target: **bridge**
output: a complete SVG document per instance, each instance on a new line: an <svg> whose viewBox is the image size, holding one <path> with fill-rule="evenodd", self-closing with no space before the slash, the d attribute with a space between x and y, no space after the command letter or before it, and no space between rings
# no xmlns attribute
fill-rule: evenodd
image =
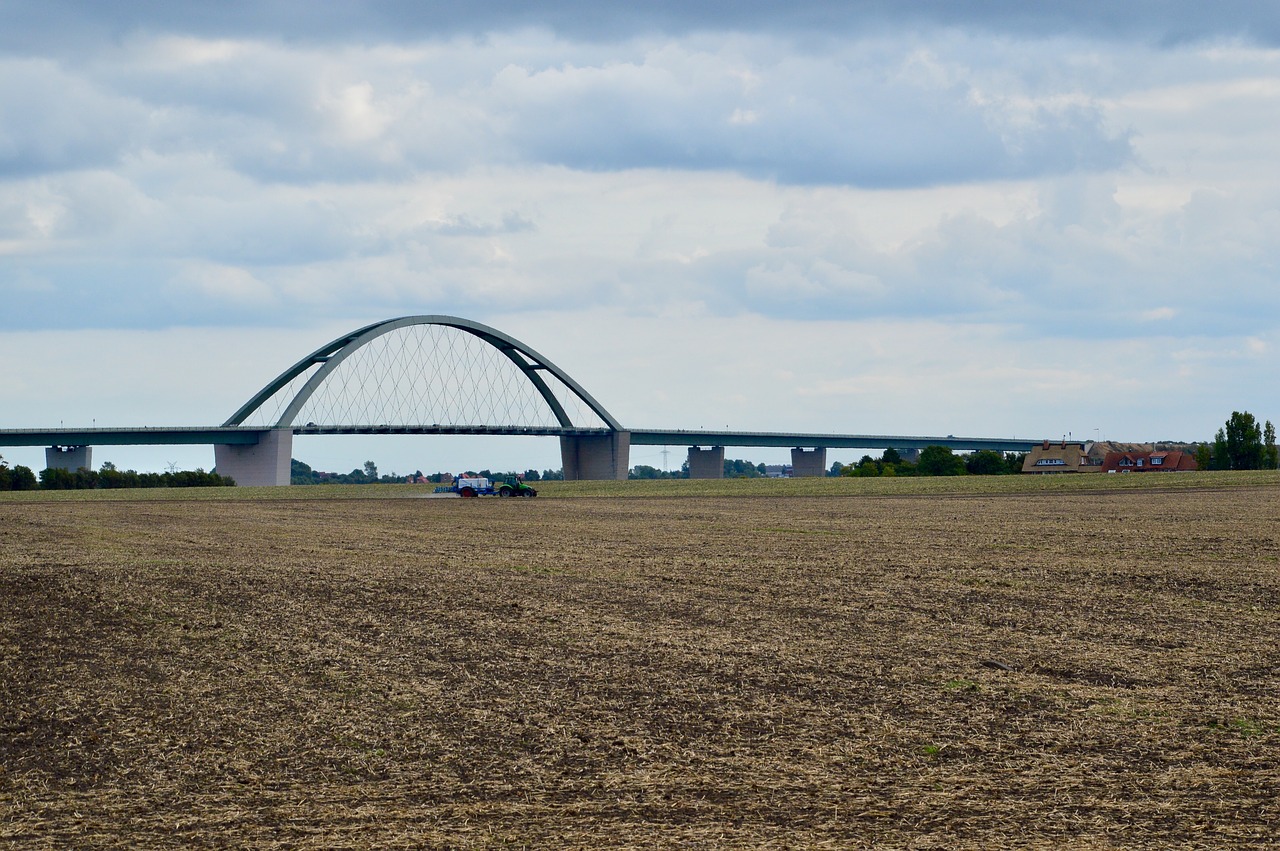
<svg viewBox="0 0 1280 851"><path fill-rule="evenodd" d="M626 428L569 375L531 347L494 328L459 317L421 314L373 323L327 343L285 369L218 427L0 429L0 446L46 446L46 466L68 469L90 467L94 445L213 445L216 470L243 485L288 485L293 436L326 434L521 435L559 438L565 479L626 479L631 445L687 446L691 478L719 478L722 474L725 447L791 447L794 475L819 476L826 472L826 450L836 448L917 450L933 444L960 450L1025 451L1041 441L995 438L644 429Z"/></svg>

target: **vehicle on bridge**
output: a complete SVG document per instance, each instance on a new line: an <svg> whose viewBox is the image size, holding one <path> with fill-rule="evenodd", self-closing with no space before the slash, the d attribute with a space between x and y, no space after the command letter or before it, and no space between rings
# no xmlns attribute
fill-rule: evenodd
<svg viewBox="0 0 1280 851"><path fill-rule="evenodd" d="M458 477L451 486L446 486L435 489L437 493L455 493L464 498L471 498L479 496L496 496L504 498L517 496L524 497L537 497L536 489L515 478L496 483L486 477Z"/></svg>

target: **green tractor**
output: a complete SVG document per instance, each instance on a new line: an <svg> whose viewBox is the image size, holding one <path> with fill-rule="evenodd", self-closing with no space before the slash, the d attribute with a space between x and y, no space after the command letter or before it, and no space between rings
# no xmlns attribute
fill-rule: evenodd
<svg viewBox="0 0 1280 851"><path fill-rule="evenodd" d="M537 490L515 477L509 477L506 481L496 484L495 487L496 492L499 497L537 497Z"/></svg>

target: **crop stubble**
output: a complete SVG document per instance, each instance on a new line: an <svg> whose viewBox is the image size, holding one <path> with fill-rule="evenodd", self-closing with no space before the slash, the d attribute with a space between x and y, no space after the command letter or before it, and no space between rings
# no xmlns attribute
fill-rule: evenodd
<svg viewBox="0 0 1280 851"><path fill-rule="evenodd" d="M40 846L239 845L266 847L522 846L1268 847L1280 822L1280 630L1280 489L902 498L663 498L659 499L0 502L0 840Z"/></svg>

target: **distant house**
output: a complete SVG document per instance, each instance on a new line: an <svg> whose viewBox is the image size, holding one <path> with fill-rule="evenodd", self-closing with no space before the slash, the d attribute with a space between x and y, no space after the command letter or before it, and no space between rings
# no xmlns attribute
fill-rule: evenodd
<svg viewBox="0 0 1280 851"><path fill-rule="evenodd" d="M1190 453L1176 450L1162 451L1147 452L1135 451L1120 452L1116 451L1108 452L1103 462L1102 470L1109 473L1146 472L1168 472L1193 471L1197 469L1195 457Z"/></svg>
<svg viewBox="0 0 1280 851"><path fill-rule="evenodd" d="M1057 444L1046 439L1041 445L1031 449L1024 461L1022 469L1022 473L1043 474L1098 472L1103 468L1095 459L1091 458L1086 444L1063 441Z"/></svg>

